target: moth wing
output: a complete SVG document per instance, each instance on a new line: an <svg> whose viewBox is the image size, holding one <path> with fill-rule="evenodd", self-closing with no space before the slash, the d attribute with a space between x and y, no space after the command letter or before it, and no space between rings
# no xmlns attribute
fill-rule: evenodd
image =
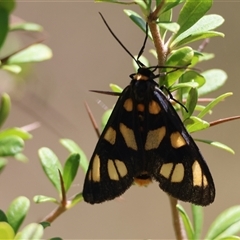
<svg viewBox="0 0 240 240"><path fill-rule="evenodd" d="M207 205L213 202L215 197L215 189L212 177L207 165L196 144L185 128L181 120L170 102L159 88L156 88L153 95L153 101L157 103L160 107L160 110L158 114L149 114L147 139L145 145L146 157L149 161L148 167L148 171L159 183L160 188L172 196L183 201L187 201L199 205Z"/></svg>
<svg viewBox="0 0 240 240"><path fill-rule="evenodd" d="M104 201L113 199L124 193L132 184L134 180L133 178L137 169L134 165L134 159L139 158L138 148L138 144L133 131L132 127L136 125L136 117L132 111L128 111L131 104L125 100L130 99L130 90L128 85L124 90L118 100L108 121L104 130L99 139L93 154L90 160L89 167L85 179L83 190L83 197L85 201L92 204L96 203L100 203Z"/></svg>

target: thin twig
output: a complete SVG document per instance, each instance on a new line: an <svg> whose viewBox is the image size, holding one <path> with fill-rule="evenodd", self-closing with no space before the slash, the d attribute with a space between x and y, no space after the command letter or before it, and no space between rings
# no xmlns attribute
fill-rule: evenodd
<svg viewBox="0 0 240 240"><path fill-rule="evenodd" d="M86 102L84 102L85 106L86 109L92 124L98 137L99 138L101 134L100 133L98 126L92 113L90 109L90 108Z"/></svg>
<svg viewBox="0 0 240 240"><path fill-rule="evenodd" d="M240 116L235 116L226 118L222 119L219 119L215 121L210 122L210 127L215 126L219 124L235 120L240 119Z"/></svg>

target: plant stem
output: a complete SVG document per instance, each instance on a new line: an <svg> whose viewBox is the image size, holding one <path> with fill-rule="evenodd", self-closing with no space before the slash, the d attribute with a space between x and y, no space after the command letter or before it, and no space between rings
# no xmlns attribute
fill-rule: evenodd
<svg viewBox="0 0 240 240"><path fill-rule="evenodd" d="M158 26L156 23L157 17L159 12L160 12L162 5L161 6L159 5L154 12L149 15L148 18L149 29L150 29L153 39L154 44L156 49L158 61L158 66L163 66L165 63L167 56L167 50L161 38ZM186 237L186 233L182 223L180 215L176 207L177 203L177 199L173 198L174 197L169 196L170 205L172 214L173 224L174 229L176 237L176 239L180 240L187 239ZM164 1L161 2L164 3Z"/></svg>
<svg viewBox="0 0 240 240"><path fill-rule="evenodd" d="M183 240L187 239L186 233L184 228L183 225L182 220L179 214L179 212L176 207L178 200L177 199L170 196L169 197L170 204L172 215L173 225L175 233L176 239L179 240Z"/></svg>
<svg viewBox="0 0 240 240"><path fill-rule="evenodd" d="M50 213L44 218L40 221L43 222L47 222L51 223L64 212L68 209L65 206L61 205L60 205Z"/></svg>

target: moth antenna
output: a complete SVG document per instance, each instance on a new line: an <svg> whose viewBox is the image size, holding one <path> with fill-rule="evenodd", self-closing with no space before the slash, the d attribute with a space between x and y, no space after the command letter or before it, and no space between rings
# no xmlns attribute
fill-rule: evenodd
<svg viewBox="0 0 240 240"><path fill-rule="evenodd" d="M144 63L143 65L139 59L142 55L144 51L148 37L148 24L146 21L146 29L145 33L146 33L143 44L139 52L137 57L137 61L138 61L140 66L144 66Z"/></svg>
<svg viewBox="0 0 240 240"><path fill-rule="evenodd" d="M110 32L111 34L115 39L122 47L131 57L136 63L140 67L145 65L138 60L138 59L142 54L144 50L146 44L147 38L148 33L147 35L146 33L146 35L143 46L142 47L138 55L137 59L135 59L135 58L131 53L123 44L115 34L110 27L101 13L99 12L100 15L104 23ZM147 27L146 29L148 29Z"/></svg>

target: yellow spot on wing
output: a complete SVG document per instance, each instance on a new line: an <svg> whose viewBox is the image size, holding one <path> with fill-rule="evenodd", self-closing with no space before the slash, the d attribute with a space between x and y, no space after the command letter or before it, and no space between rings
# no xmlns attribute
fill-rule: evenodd
<svg viewBox="0 0 240 240"><path fill-rule="evenodd" d="M133 130L129 128L125 125L122 123L120 123L120 131L123 137L126 144L129 148L133 148L132 149L137 151L138 150L136 142L135 137Z"/></svg>
<svg viewBox="0 0 240 240"><path fill-rule="evenodd" d="M174 170L172 174L171 181L172 182L181 182L183 180L184 176L184 168L183 164L179 163L177 165L176 163Z"/></svg>
<svg viewBox="0 0 240 240"><path fill-rule="evenodd" d="M145 150L149 150L158 148L160 144L166 133L166 129L164 125L163 127L153 130L151 130L148 132L146 141L145 146Z"/></svg>
<svg viewBox="0 0 240 240"><path fill-rule="evenodd" d="M133 102L131 98L128 98L124 103L124 105L123 105L125 109L125 110L129 112L133 110Z"/></svg>
<svg viewBox="0 0 240 240"><path fill-rule="evenodd" d="M116 159L115 162L117 169L121 177L123 177L128 174L126 173L128 172L125 164L123 164L125 163L121 161Z"/></svg>
<svg viewBox="0 0 240 240"><path fill-rule="evenodd" d="M193 181L193 185L196 186L202 187L202 184L204 184L203 176L201 168L197 160L195 160L192 166ZM206 180L205 183L206 184L207 184Z"/></svg>
<svg viewBox="0 0 240 240"><path fill-rule="evenodd" d="M93 160L92 171L92 180L96 182L99 182L100 180L100 160L99 155L96 154Z"/></svg>
<svg viewBox="0 0 240 240"><path fill-rule="evenodd" d="M116 131L111 127L109 127L106 132L104 136L104 139L109 142L109 143L113 145L115 144L116 136Z"/></svg>
<svg viewBox="0 0 240 240"><path fill-rule="evenodd" d="M155 101L151 101L149 104L149 113L152 114L158 114L161 110L161 108L159 104Z"/></svg>
<svg viewBox="0 0 240 240"><path fill-rule="evenodd" d="M173 168L173 163L167 163L162 165L160 170L160 174L166 178L169 179L171 173Z"/></svg>
<svg viewBox="0 0 240 240"><path fill-rule="evenodd" d="M179 132L175 132L171 134L170 138L172 147L177 148L179 148L185 145L186 145L186 141L185 140L181 135Z"/></svg>
<svg viewBox="0 0 240 240"><path fill-rule="evenodd" d="M143 112L145 108L143 104L139 104L137 105L137 109L139 112Z"/></svg>
<svg viewBox="0 0 240 240"><path fill-rule="evenodd" d="M90 170L88 174L88 180L91 181L92 179L92 171Z"/></svg>
<svg viewBox="0 0 240 240"><path fill-rule="evenodd" d="M109 159L108 162L108 166L107 164L109 178L113 180L119 180L119 177L116 169L114 165L113 160Z"/></svg>
<svg viewBox="0 0 240 240"><path fill-rule="evenodd" d="M208 184L207 180L205 175L203 175L203 185L205 188Z"/></svg>

